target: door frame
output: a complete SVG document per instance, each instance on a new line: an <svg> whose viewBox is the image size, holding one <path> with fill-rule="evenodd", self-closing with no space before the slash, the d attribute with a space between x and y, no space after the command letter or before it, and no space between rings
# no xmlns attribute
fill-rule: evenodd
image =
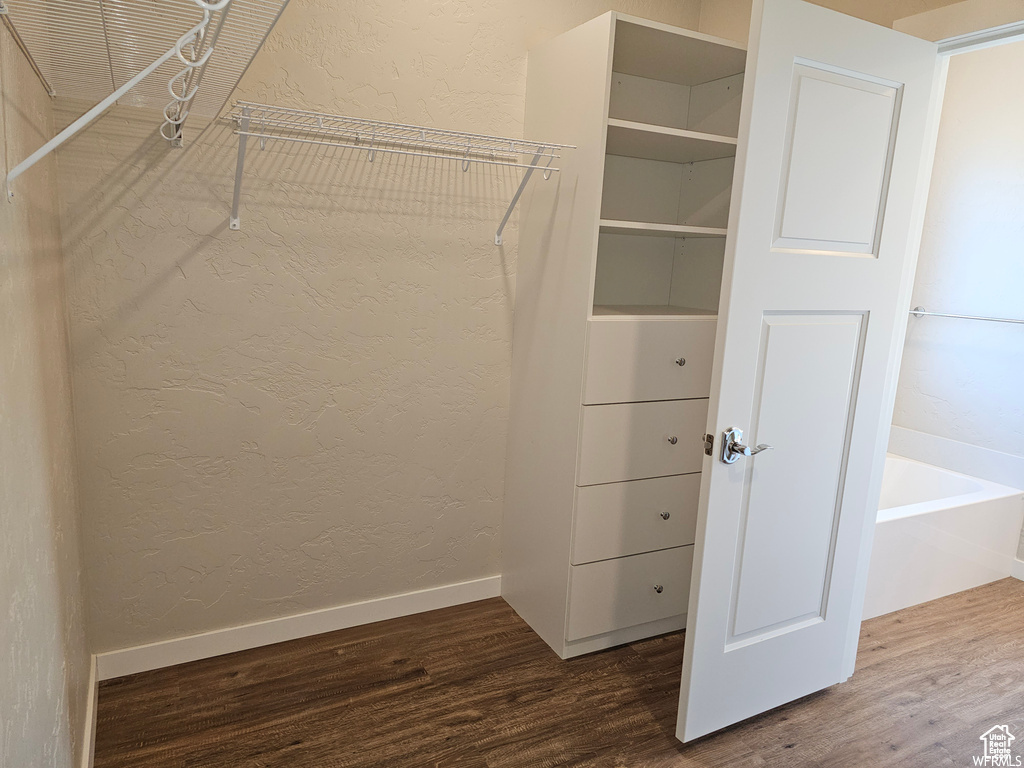
<svg viewBox="0 0 1024 768"><path fill-rule="evenodd" d="M1024 40L1024 20L1016 22L998 26L983 30L971 32L937 41L940 56L951 56Z"/></svg>
<svg viewBox="0 0 1024 768"><path fill-rule="evenodd" d="M928 139L930 145L925 183L916 202L920 207L921 222L917 227L912 247L915 252L913 274L909 285L906 305L909 319L909 300L916 274L932 177L934 160L947 82L948 63L953 56L1024 40L1024 20L1020 20L984 29L971 31L932 41L938 46L937 56L943 63L942 71L936 82L935 109ZM854 673L859 646L862 619L851 626L844 657L848 680ZM896 343L900 351L891 390L888 394L890 417L890 428L903 357L907 325L904 321ZM867 546L862 553L856 577L859 583L856 588L862 604L866 591L866 583L872 546ZM915 35L902 29L896 29L912 36L928 39L926 35Z"/></svg>
<svg viewBox="0 0 1024 768"><path fill-rule="evenodd" d="M953 56L1024 40L1024 19L977 30L972 30L931 41L938 46L937 56L944 64L941 75L937 81L936 105L929 137L930 148L928 168L926 174L927 182L919 195L921 223L917 230L913 247L917 254L914 259L914 272L915 278L923 234L923 223L930 191L934 157L946 88L946 76L949 61ZM856 623L856 632L852 627L845 653L845 661L848 677L853 675L859 646L860 626L864 619ZM897 343L900 350L895 377L889 395L890 411L894 411L896 391L898 385L907 325L903 324ZM864 597L871 550L870 545L862 554L862 559L857 572L857 579L861 582L856 589ZM930 39L924 34L914 34L904 29L896 29L895 22L893 29L924 39ZM898 21L918 18L926 14L919 14ZM908 289L913 290L913 278ZM938 12L955 6L946 6ZM909 314L909 294L907 308Z"/></svg>
<svg viewBox="0 0 1024 768"><path fill-rule="evenodd" d="M892 25L895 30L935 42L938 47L940 56L947 57L1008 43L1024 40L1024 13L1018 0L962 0L956 3L895 20ZM990 26L975 28L969 20L973 16L984 15Z"/></svg>

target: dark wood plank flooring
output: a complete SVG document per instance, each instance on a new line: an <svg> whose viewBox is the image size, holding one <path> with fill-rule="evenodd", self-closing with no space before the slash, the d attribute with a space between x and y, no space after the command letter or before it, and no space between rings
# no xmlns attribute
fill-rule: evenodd
<svg viewBox="0 0 1024 768"><path fill-rule="evenodd" d="M95 768L345 768L535 768L564 765L608 768L719 766L968 766L983 747L978 737L993 724L1008 724L1024 746L1024 582L1008 579L864 623L856 674L849 681L686 746L673 739L683 638L677 633L569 661L560 661L500 598L280 644L103 682L99 698Z"/></svg>

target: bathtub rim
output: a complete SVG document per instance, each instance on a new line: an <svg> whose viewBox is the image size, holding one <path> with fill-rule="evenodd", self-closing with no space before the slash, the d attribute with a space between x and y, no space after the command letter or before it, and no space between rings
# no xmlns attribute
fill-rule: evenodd
<svg viewBox="0 0 1024 768"><path fill-rule="evenodd" d="M878 509L876 515L876 525L892 522L907 518L987 501L1015 496L1024 497L1024 490L996 483L976 476L968 475L887 451L886 461L893 459L920 465L962 479L970 480L979 484L981 489L973 492L922 502Z"/></svg>

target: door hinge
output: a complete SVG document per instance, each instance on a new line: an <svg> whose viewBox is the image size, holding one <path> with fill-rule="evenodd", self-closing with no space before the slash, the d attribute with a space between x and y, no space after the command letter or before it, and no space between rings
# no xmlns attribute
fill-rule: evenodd
<svg viewBox="0 0 1024 768"><path fill-rule="evenodd" d="M714 435L709 433L703 435L704 452L706 456L713 456Z"/></svg>

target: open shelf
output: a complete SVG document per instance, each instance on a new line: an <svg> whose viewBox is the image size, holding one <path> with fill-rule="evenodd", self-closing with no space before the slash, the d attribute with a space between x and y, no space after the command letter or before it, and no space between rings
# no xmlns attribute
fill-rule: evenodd
<svg viewBox="0 0 1024 768"><path fill-rule="evenodd" d="M616 23L606 134L605 158L591 319L605 321L651 319L713 323L717 318L738 133L745 56L741 47L696 33L678 32L659 25L619 17Z"/></svg>
<svg viewBox="0 0 1024 768"><path fill-rule="evenodd" d="M649 124L614 118L609 118L608 125L606 152L613 155L679 163L688 163L732 157L736 154L737 138Z"/></svg>
<svg viewBox="0 0 1024 768"><path fill-rule="evenodd" d="M668 237L724 237L728 223L731 189L735 158L728 157L689 163L679 163L610 154L606 154L601 207L601 232Z"/></svg>
<svg viewBox="0 0 1024 768"><path fill-rule="evenodd" d="M717 317L717 311L698 308L669 305L593 305L593 319L611 319L641 316L647 318L675 318L698 317L704 319Z"/></svg>
<svg viewBox="0 0 1024 768"><path fill-rule="evenodd" d="M640 235L646 236L702 238L717 237L725 237L727 233L727 228L704 227L618 220L600 219L600 234L609 234Z"/></svg>
<svg viewBox="0 0 1024 768"><path fill-rule="evenodd" d="M689 86L726 78L743 72L746 61L746 49L739 43L686 30L668 29L662 25L619 15L615 30L613 70L641 77Z"/></svg>
<svg viewBox="0 0 1024 768"><path fill-rule="evenodd" d="M614 50L608 114L610 118L728 137L738 136L745 55L745 51L735 43L681 30L673 30L632 20L627 22L621 15L615 26Z"/></svg>

